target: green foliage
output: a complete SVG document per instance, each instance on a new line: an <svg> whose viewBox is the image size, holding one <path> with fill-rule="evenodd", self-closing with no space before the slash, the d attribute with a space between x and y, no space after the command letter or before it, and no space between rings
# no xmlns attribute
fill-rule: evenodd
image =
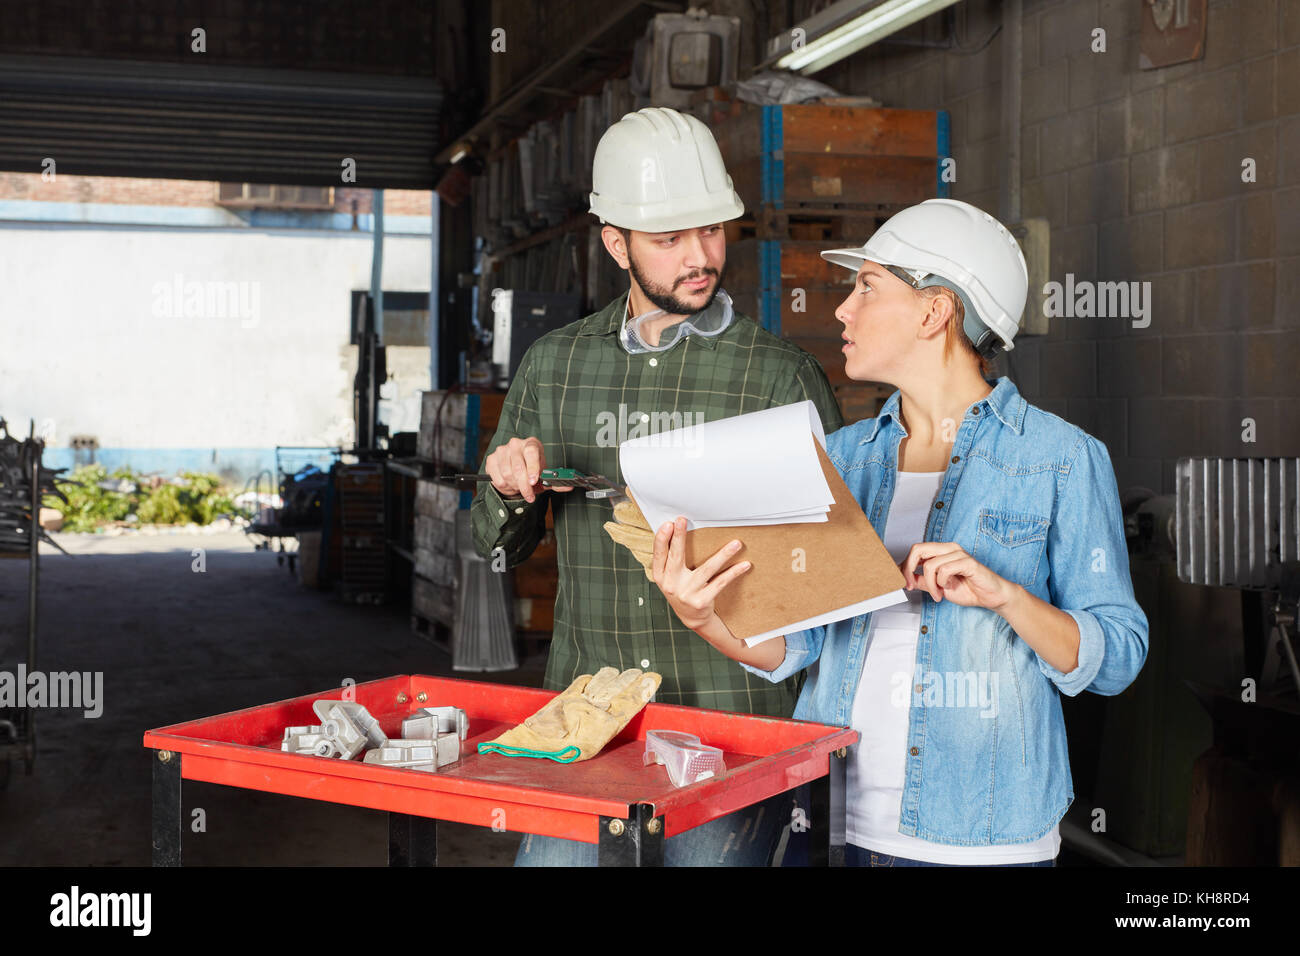
<svg viewBox="0 0 1300 956"><path fill-rule="evenodd" d="M90 532L107 523L127 520L134 514L140 524L208 524L223 514L235 512L235 507L229 492L215 475L191 472L180 473L183 484L162 483L150 489L150 479L133 472L128 468L119 468L110 473L102 464L78 467L69 477L81 485L61 485L68 499L67 504L51 496L46 497L44 504L60 511L64 517L63 531ZM124 492L112 491L99 487L99 482L124 480L137 486L138 490Z"/></svg>
<svg viewBox="0 0 1300 956"><path fill-rule="evenodd" d="M54 496L47 496L42 504L59 510L64 516L63 531L92 531L102 524L123 520L139 506L139 494L110 492L98 487L98 482L111 478L135 481L130 469L120 468L110 474L102 464L78 467L69 477L81 485L61 484L61 488L68 499L67 505Z"/></svg>

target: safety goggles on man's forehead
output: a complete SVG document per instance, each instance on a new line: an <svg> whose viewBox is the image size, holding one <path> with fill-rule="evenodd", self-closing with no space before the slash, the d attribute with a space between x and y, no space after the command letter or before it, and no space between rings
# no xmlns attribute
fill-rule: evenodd
<svg viewBox="0 0 1300 956"><path fill-rule="evenodd" d="M668 313L661 309L656 309L628 319L627 313L631 303L625 307L624 323L620 333L620 343L629 354L641 354L649 352L663 352L673 347L679 340L689 335L712 337L719 335L732 323L734 316L732 301L726 291L719 288L709 305L704 309L660 331L657 345L650 345L645 328L648 323L660 319Z"/></svg>

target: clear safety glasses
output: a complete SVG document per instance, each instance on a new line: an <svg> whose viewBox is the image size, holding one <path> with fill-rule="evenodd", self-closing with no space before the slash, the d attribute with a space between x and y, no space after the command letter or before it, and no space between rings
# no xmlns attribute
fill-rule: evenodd
<svg viewBox="0 0 1300 956"><path fill-rule="evenodd" d="M644 333L646 324L661 318L666 314L664 310L656 309L631 319L625 318L620 337L621 344L629 354L641 354L649 352L662 352L672 348L679 340L688 335L711 337L719 335L732 323L734 316L732 301L728 294L720 288L707 308L659 331L658 345L650 345Z"/></svg>

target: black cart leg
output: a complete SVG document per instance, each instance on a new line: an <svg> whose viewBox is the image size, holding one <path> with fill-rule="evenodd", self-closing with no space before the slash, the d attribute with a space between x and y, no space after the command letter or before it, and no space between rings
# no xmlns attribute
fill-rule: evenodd
<svg viewBox="0 0 1300 956"><path fill-rule="evenodd" d="M598 846L598 866L664 866L664 837L662 817L655 817L653 804L637 804L628 819L601 816Z"/></svg>
<svg viewBox="0 0 1300 956"><path fill-rule="evenodd" d="M182 770L180 753L168 751L155 751L152 774L152 867L178 867L182 865L181 793Z"/></svg>
<svg viewBox="0 0 1300 956"><path fill-rule="evenodd" d="M845 750L839 750L830 755L828 774L813 781L809 785L811 818L809 822L809 866L843 867L845 863L846 804L845 797Z"/></svg>
<svg viewBox="0 0 1300 956"><path fill-rule="evenodd" d="M437 865L437 820L432 818L389 812L389 867L432 867Z"/></svg>
<svg viewBox="0 0 1300 956"><path fill-rule="evenodd" d="M810 788L809 851L809 866L828 866L831 840L830 797L830 776L826 775L811 781Z"/></svg>

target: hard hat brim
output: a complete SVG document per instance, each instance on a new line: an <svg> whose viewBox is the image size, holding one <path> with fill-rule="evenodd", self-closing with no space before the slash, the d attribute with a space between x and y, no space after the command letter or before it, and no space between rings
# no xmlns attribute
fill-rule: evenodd
<svg viewBox="0 0 1300 956"><path fill-rule="evenodd" d="M819 252L822 258L834 264L856 271L860 268L862 263L868 260L861 247L850 247Z"/></svg>
<svg viewBox="0 0 1300 956"><path fill-rule="evenodd" d="M742 217L745 212L744 205L734 193L717 204L690 211L670 209L647 209L642 206L625 205L607 200L602 201L593 194L589 211L598 217L602 223L626 229L651 233L673 232L687 229L700 228Z"/></svg>

